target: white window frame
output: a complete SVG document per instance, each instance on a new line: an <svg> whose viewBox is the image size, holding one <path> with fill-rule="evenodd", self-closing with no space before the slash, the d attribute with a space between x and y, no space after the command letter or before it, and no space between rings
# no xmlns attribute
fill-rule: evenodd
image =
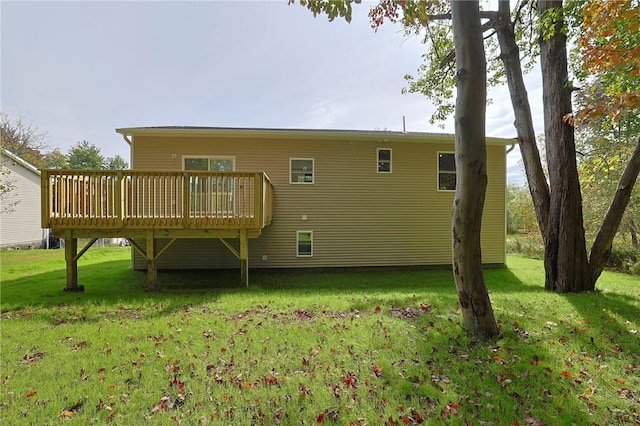
<svg viewBox="0 0 640 426"><path fill-rule="evenodd" d="M377 173L384 174L391 174L393 170L392 163L393 165L393 158L392 149L390 148L377 148L376 153L377 162L376 163ZM380 152L382 151L389 151L389 158L388 162L389 166L389 170L387 171L381 171L380 169L380 165L387 162L386 160L381 162L380 157Z"/></svg>
<svg viewBox="0 0 640 426"><path fill-rule="evenodd" d="M313 257L313 231L309 230L300 230L296 231L296 257L303 258L308 258ZM301 254L300 251L300 235L303 234L309 234L310 238L310 254Z"/></svg>
<svg viewBox="0 0 640 426"><path fill-rule="evenodd" d="M303 158L293 157L289 159L289 183L299 185L310 185L314 184L315 180L315 158ZM311 161L311 181L304 181L302 182L293 180L293 175L294 171L293 166L293 162L297 160L300 161Z"/></svg>
<svg viewBox="0 0 640 426"><path fill-rule="evenodd" d="M455 153L450 151L437 151L437 166L436 187L437 191L442 192L455 192L455 188L451 189L440 189L440 174L453 174L455 177L455 169L452 171L448 170L440 171L440 156L444 154L449 155L453 155L455 164Z"/></svg>

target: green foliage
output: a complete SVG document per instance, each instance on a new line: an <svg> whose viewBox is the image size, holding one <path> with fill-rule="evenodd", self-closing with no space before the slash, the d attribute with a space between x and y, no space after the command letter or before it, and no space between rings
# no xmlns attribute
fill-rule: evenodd
<svg viewBox="0 0 640 426"><path fill-rule="evenodd" d="M398 19L403 25L407 35L416 34L423 38L427 53L423 55L425 61L418 69L416 75L404 75L408 85L402 93L422 93L437 107L428 121L432 124L441 123L454 112L455 64L450 20L448 16L449 1L431 1L429 2L420 2L420 14L426 15L427 19L416 19L404 6L403 17ZM525 72L530 71L534 66L538 52L537 33L534 29L537 21L537 14L528 6L524 5L513 10L514 31L522 56L522 67ZM504 67L500 58L500 49L495 37L491 37L495 31L494 26L499 24L494 19L495 12L488 11L483 15L490 18L482 25L485 32L485 50L487 66L487 82L489 87L503 85L505 81ZM488 102L493 102L489 97Z"/></svg>
<svg viewBox="0 0 640 426"><path fill-rule="evenodd" d="M351 22L352 14L352 3L360 4L362 0L298 0L300 5L309 9L313 13L314 17L320 14L326 14L329 21L333 21L335 18L340 17L344 18L346 22ZM296 0L288 0L288 4L294 4Z"/></svg>
<svg viewBox="0 0 640 426"><path fill-rule="evenodd" d="M576 137L577 150L582 154L578 157L578 169L583 199L583 204L586 234L590 239L594 237L607 210L613 194L616 190L619 179L640 135L640 118L628 116L619 122L615 122L605 117L579 128ZM623 218L619 232L624 238L634 231L634 218L640 217L640 185L636 184Z"/></svg>
<svg viewBox="0 0 640 426"><path fill-rule="evenodd" d="M626 246L619 247L613 246L607 265L608 268L617 270L621 272L628 273L634 275L640 275L640 249Z"/></svg>
<svg viewBox="0 0 640 426"><path fill-rule="evenodd" d="M545 250L540 233L527 233L529 234L508 235L506 238L507 253L511 255L518 255L527 257L533 259L544 259Z"/></svg>
<svg viewBox="0 0 640 426"><path fill-rule="evenodd" d="M507 215L507 234L531 233L539 233L539 229L531 196L528 189L510 183L507 187L507 199L506 203Z"/></svg>
<svg viewBox="0 0 640 426"><path fill-rule="evenodd" d="M560 31L567 35L568 29L566 26L566 21L564 18L564 9L559 7L545 9L538 23L538 31L544 40L549 40L553 37Z"/></svg>
<svg viewBox="0 0 640 426"><path fill-rule="evenodd" d="M427 36L431 42L424 45L428 52L424 55L430 59L419 66L417 76L404 75L409 87L402 90L403 93L419 93L427 97L437 108L430 118L430 123L442 122L453 114L455 105L455 98L453 94L456 85L455 72L454 47L450 22L435 22L428 27Z"/></svg>
<svg viewBox="0 0 640 426"><path fill-rule="evenodd" d="M68 156L62 153L59 148L55 148L54 150L49 152L44 155L44 160L47 168L54 169L62 169L68 167Z"/></svg>
<svg viewBox="0 0 640 426"><path fill-rule="evenodd" d="M107 157L104 163L104 168L108 170L124 170L128 169L128 164L123 158L118 155L114 156L116 157Z"/></svg>
<svg viewBox="0 0 640 426"><path fill-rule="evenodd" d="M607 269L617 271L627 274L640 276L640 248L634 247L623 239L619 238L614 243L607 264ZM540 233L530 233L528 234L518 234L508 235L506 239L507 254L522 256L534 259L544 259L545 250Z"/></svg>
<svg viewBox="0 0 640 426"><path fill-rule="evenodd" d="M86 170L97 169L102 169L104 164L104 158L100 153L100 148L93 144L91 144L85 140L72 146L69 151L68 160L68 167L72 169L82 169Z"/></svg>
<svg viewBox="0 0 640 426"><path fill-rule="evenodd" d="M469 419L481 424L635 424L640 420L635 400L640 383L638 372L640 293L638 278L605 272L600 281L601 291L578 295L551 295L543 290L544 276L541 261L509 257L509 268L486 270L487 283L500 316L501 338L488 345L461 331L453 278L450 270L346 271L254 271L252 288L237 288L237 273L159 272L165 291L145 293L145 275L128 269L129 248L90 249L80 260L80 279L87 285L85 294L64 293L64 255L59 251L2 252L2 324L0 412L4 424L33 424L92 423L173 425L177 423L210 425L249 424L467 424Z"/></svg>

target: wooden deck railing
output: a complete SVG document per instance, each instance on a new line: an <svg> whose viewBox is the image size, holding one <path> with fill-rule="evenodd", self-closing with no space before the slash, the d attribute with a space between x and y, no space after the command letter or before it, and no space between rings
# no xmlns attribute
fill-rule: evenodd
<svg viewBox="0 0 640 426"><path fill-rule="evenodd" d="M43 228L66 229L80 228L103 229L138 229L161 228L198 229L261 229L270 224L273 216L273 186L264 172L236 172L166 171L161 172L124 170L120 171L92 170L43 170L41 174L42 182L42 224Z"/></svg>

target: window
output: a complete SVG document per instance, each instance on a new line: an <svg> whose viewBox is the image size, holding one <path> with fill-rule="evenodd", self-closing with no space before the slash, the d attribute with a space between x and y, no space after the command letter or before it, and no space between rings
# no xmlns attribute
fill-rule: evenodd
<svg viewBox="0 0 640 426"><path fill-rule="evenodd" d="M235 167L235 157L184 157L184 170L207 171L234 171Z"/></svg>
<svg viewBox="0 0 640 426"><path fill-rule="evenodd" d="M297 231L297 257L313 257L313 231Z"/></svg>
<svg viewBox="0 0 640 426"><path fill-rule="evenodd" d="M314 184L314 159L310 159L290 158L290 183L295 184Z"/></svg>
<svg viewBox="0 0 640 426"><path fill-rule="evenodd" d="M392 169L391 160L391 149L385 148L377 148L377 169L378 173L391 173Z"/></svg>
<svg viewBox="0 0 640 426"><path fill-rule="evenodd" d="M194 174L190 176L188 184L190 197L189 204L189 209L193 217L205 218L214 217L229 217L234 214L235 206L234 199L235 181L233 177L223 176L211 176ZM235 157L219 156L221 157L183 157L184 170L189 171L199 171L230 172L235 170Z"/></svg>
<svg viewBox="0 0 640 426"><path fill-rule="evenodd" d="M454 153L448 153L440 152L438 155L438 191L455 191L456 183L456 172L455 157Z"/></svg>

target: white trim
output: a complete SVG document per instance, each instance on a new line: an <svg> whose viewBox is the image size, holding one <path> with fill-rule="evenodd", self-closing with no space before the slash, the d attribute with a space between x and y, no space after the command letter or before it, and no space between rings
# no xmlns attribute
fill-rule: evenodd
<svg viewBox="0 0 640 426"><path fill-rule="evenodd" d="M311 230L297 230L296 233L296 257L303 258L308 258L313 257L313 231ZM300 254L300 248L299 244L300 242L300 235L302 234L309 234L310 236L310 241L311 245L310 249L310 254Z"/></svg>
<svg viewBox="0 0 640 426"><path fill-rule="evenodd" d="M449 151L437 151L436 163L436 168L437 172L436 177L436 190L439 192L455 192L455 188L453 189L440 189L440 163L439 159L442 154L449 154L454 156L454 163L455 161L455 152ZM450 174L454 174L455 176L455 169L453 173L450 172L452 171L447 170L448 171L443 171L442 173Z"/></svg>
<svg viewBox="0 0 640 426"><path fill-rule="evenodd" d="M37 167L28 162L17 155L3 148L0 150L2 154L15 163L32 172L39 176L42 175L41 174Z"/></svg>
<svg viewBox="0 0 640 426"><path fill-rule="evenodd" d="M393 171L393 158L392 149L390 148L377 148L376 153L376 165L377 173L382 174L391 174ZM380 171L380 167L379 167L381 162L380 157L380 151L389 151L389 171Z"/></svg>
<svg viewBox="0 0 640 426"><path fill-rule="evenodd" d="M289 184L300 185L311 185L315 183L315 158L307 158L289 157ZM294 160L305 161L311 161L311 182L305 181L293 181L292 177L293 173L292 163Z"/></svg>

